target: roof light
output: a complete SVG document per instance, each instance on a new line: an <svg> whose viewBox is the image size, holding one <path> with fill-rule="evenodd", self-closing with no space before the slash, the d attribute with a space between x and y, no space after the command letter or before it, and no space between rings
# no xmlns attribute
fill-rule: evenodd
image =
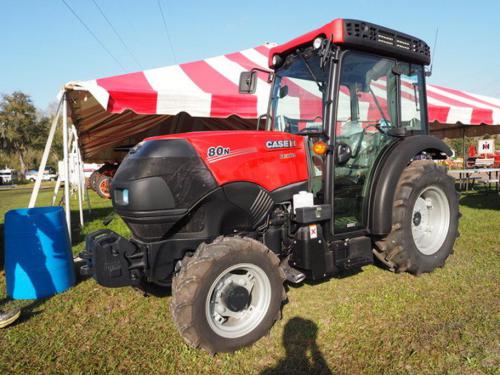
<svg viewBox="0 0 500 375"><path fill-rule="evenodd" d="M323 38L319 37L318 37L314 39L313 44L314 49L319 49L321 46L323 42Z"/></svg>
<svg viewBox="0 0 500 375"><path fill-rule="evenodd" d="M274 67L278 67L282 64L283 60L280 55L277 55L277 54L273 56L272 60L272 64Z"/></svg>

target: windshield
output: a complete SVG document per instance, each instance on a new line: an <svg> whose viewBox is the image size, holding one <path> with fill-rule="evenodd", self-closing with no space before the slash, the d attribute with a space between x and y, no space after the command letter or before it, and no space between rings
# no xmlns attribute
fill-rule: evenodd
<svg viewBox="0 0 500 375"><path fill-rule="evenodd" d="M315 50L307 50L301 53L288 56L283 65L276 72L271 101L271 121L273 130L294 133L306 130L323 131L323 111L327 93L327 85L329 73L329 64L320 68L320 58Z"/></svg>

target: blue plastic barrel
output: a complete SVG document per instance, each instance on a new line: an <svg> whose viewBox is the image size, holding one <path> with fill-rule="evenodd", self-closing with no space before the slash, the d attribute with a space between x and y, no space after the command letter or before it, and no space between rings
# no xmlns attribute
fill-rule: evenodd
<svg viewBox="0 0 500 375"><path fill-rule="evenodd" d="M5 270L8 296L14 299L30 299L45 298L64 291L74 285L75 277L72 253L63 207L36 207L38 208L12 210L6 213L4 226L5 252Z"/></svg>

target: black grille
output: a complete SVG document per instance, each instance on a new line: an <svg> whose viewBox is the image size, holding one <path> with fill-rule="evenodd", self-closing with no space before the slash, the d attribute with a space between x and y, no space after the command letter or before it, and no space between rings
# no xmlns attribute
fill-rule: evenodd
<svg viewBox="0 0 500 375"><path fill-rule="evenodd" d="M255 225L259 223L262 219L265 214L269 211L273 204L273 201L270 195L264 190L260 190L255 200L250 208L250 212L252 217L253 224Z"/></svg>
<svg viewBox="0 0 500 375"><path fill-rule="evenodd" d="M430 48L424 41L393 30L365 22L353 20L345 20L344 24L345 32L345 42L360 47L373 51L386 51L393 55L426 64L430 63Z"/></svg>

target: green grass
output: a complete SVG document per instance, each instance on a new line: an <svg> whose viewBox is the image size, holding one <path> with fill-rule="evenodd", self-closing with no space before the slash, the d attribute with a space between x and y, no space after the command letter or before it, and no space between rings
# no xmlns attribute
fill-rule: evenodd
<svg viewBox="0 0 500 375"><path fill-rule="evenodd" d="M498 374L500 363L500 201L498 194L468 194L461 201L461 236L457 241L454 252L443 269L418 277L405 274L394 274L374 266L365 267L362 272L343 278L334 278L323 283L289 288L289 303L284 307L283 318L272 328L271 333L252 346L234 353L212 356L186 346L175 330L168 307L170 297L145 297L130 288L108 289L100 287L91 279L83 281L67 292L27 306L19 323L0 332L0 373L100 373L199 373L220 374L276 373L299 374L329 370L342 374L373 373L451 373L460 374L481 373ZM0 195L0 214L12 208L26 206L29 196L27 191L2 191ZM101 219L111 212L110 204L92 194L93 215L84 233L104 227ZM122 221L117 218L108 227L124 234L128 232ZM74 253L82 249L83 236L74 231ZM42 191L40 205L50 202L51 191ZM3 276L0 282L0 290L4 293L5 285ZM75 211L72 222L78 223Z"/></svg>

